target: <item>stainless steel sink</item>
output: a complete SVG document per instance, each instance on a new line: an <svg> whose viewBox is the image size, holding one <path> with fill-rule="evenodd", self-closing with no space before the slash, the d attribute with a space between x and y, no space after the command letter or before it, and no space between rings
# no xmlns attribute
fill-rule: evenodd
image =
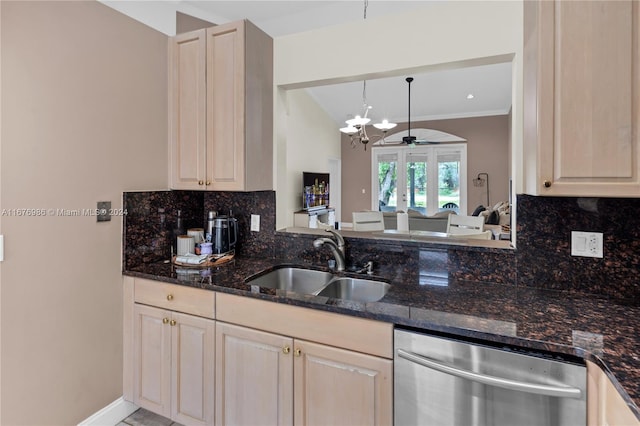
<svg viewBox="0 0 640 426"><path fill-rule="evenodd" d="M282 266L268 272L257 274L246 279L245 283L249 285L282 290L303 294L315 295L361 302L374 302L379 300L386 294L390 287L388 283L374 280L336 276L329 272L308 269L292 266Z"/></svg>
<svg viewBox="0 0 640 426"><path fill-rule="evenodd" d="M245 280L245 284L256 285L261 287L285 290L298 293L308 294L312 294L318 291L328 284L333 277L331 273L327 272L293 267L281 267L269 272L253 276Z"/></svg>
<svg viewBox="0 0 640 426"><path fill-rule="evenodd" d="M333 280L316 295L323 296L362 302L374 302L382 299L391 286L386 282L356 278L340 277Z"/></svg>

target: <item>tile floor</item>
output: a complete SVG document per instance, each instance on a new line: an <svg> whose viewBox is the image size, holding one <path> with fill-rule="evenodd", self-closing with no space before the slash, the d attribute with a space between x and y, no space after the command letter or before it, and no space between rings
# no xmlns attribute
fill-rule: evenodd
<svg viewBox="0 0 640 426"><path fill-rule="evenodd" d="M141 408L140 408L128 417L121 421L117 426L183 426L179 423L175 422L169 419Z"/></svg>

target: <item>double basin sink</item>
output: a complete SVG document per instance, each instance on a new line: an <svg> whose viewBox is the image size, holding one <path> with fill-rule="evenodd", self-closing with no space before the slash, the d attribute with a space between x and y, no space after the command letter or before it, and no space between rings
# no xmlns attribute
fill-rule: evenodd
<svg viewBox="0 0 640 426"><path fill-rule="evenodd" d="M326 271L313 270L290 266L281 266L265 273L260 273L246 279L245 284L254 285L266 288L277 289L303 294L315 295L361 302L374 302L382 299L389 289L390 285L382 281L350 277L338 276Z"/></svg>

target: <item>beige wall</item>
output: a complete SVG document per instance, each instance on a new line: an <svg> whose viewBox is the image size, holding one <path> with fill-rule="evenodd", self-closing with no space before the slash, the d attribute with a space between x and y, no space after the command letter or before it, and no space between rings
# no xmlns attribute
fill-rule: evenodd
<svg viewBox="0 0 640 426"><path fill-rule="evenodd" d="M422 8L405 13L280 37L274 39L274 82L280 93L274 104L275 117L274 142L276 151L274 168L275 184L278 194L287 188L286 156L287 144L296 142L287 140L285 125L286 105L281 94L289 89L332 83L348 79L373 78L388 75L405 75L409 72L420 72L440 68L442 64L459 65L512 60L513 68L513 125L512 132L514 165L520 164L522 133L522 87L523 5L521 1L457 1L453 2L433 2ZM290 213L277 204L277 224L281 224ZM348 217L348 212L344 208L342 218ZM520 167L514 167L514 173L519 174ZM358 46L357 52L347 46ZM343 183L348 179L343 175Z"/></svg>
<svg viewBox="0 0 640 426"><path fill-rule="evenodd" d="M163 35L97 2L20 2L2 1L1 27L2 85L0 190L2 208L82 209L95 207L98 200L110 200L114 209L121 206L122 190L167 188L167 38ZM122 396L122 336L121 217L106 223L96 223L95 217L61 217L49 214L45 217L3 216L2 231L5 236L5 258L1 271L1 425L75 424Z"/></svg>
<svg viewBox="0 0 640 426"><path fill-rule="evenodd" d="M509 184L510 154L509 139L510 115L495 116L412 122L412 128L426 128L438 130L453 134L467 140L467 207L469 215L479 204L486 205L486 186L474 187L472 180L481 172L489 173L490 205L509 200ZM342 197L343 217L348 222L353 211L371 209L371 151L376 148L369 147L364 151L361 144L352 150L348 136L343 136L342 147L342 162L343 190ZM407 129L406 123L400 123L392 132L403 131Z"/></svg>

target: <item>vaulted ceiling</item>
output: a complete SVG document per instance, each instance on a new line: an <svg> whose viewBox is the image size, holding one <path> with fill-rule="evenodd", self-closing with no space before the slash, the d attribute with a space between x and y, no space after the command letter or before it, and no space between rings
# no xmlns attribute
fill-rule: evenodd
<svg viewBox="0 0 640 426"><path fill-rule="evenodd" d="M175 34L175 12L179 11L218 24L247 18L274 38L335 25L342 25L364 19L365 1L356 0L336 1L204 1L200 0L152 1L118 0L104 3L169 35ZM511 63L504 63L451 70L434 71L418 75L412 75L411 121L434 119L507 114L511 106ZM384 118L398 122L407 122L408 96L405 75L366 81L366 102L373 107L368 115L375 121ZM350 82L306 89L335 122L337 126L342 126L345 120L363 112L363 82ZM428 7L431 1L408 1L370 0L366 6L367 19L406 12L416 8Z"/></svg>

